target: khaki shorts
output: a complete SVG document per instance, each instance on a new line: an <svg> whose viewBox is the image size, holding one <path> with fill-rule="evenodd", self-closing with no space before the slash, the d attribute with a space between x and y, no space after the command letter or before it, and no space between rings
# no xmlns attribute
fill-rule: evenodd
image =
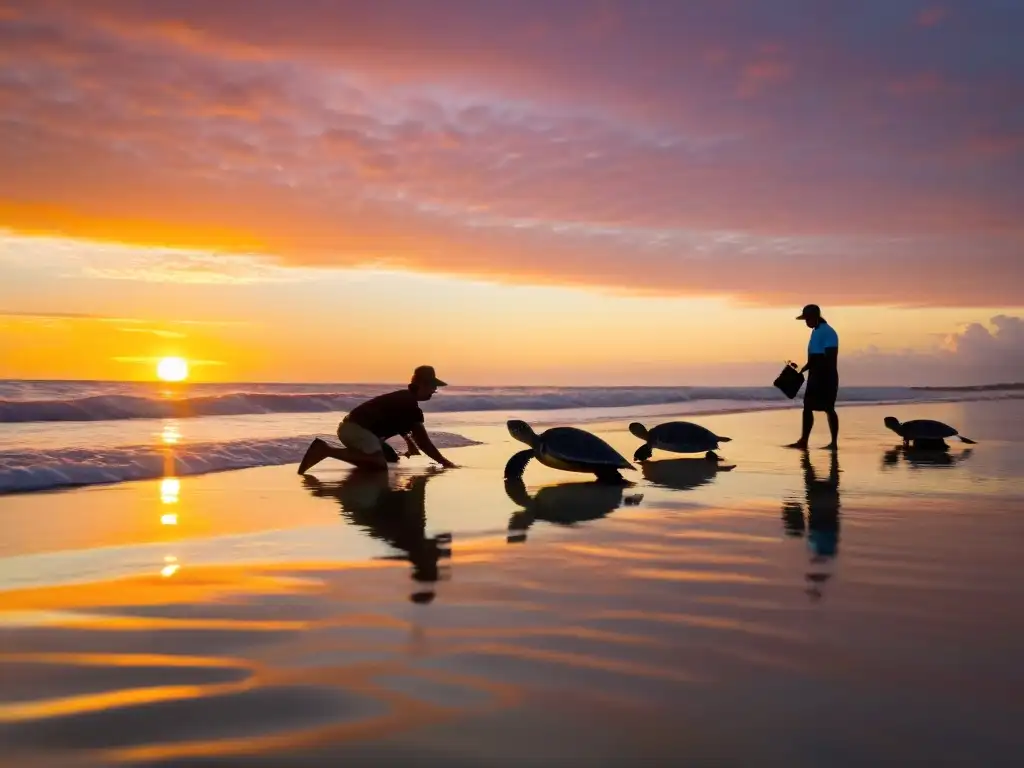
<svg viewBox="0 0 1024 768"><path fill-rule="evenodd" d="M382 442L380 438L360 425L345 419L338 426L337 434L340 441L345 447L362 453L371 455L383 452Z"/></svg>

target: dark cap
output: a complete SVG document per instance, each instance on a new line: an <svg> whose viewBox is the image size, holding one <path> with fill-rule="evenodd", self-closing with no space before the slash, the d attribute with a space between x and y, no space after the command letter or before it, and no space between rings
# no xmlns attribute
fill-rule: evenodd
<svg viewBox="0 0 1024 768"><path fill-rule="evenodd" d="M805 306L804 305L802 312L796 319L800 320L805 319L808 317L821 317L821 311L819 306L815 304L810 304Z"/></svg>
<svg viewBox="0 0 1024 768"><path fill-rule="evenodd" d="M438 387L442 387L447 386L447 383L437 378L435 370L433 366L428 366L424 365L416 368L412 377L412 383L428 383Z"/></svg>

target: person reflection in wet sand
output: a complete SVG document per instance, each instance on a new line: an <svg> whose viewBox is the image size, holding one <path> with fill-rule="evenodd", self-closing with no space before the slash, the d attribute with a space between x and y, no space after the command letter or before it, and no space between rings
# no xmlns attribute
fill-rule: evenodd
<svg viewBox="0 0 1024 768"><path fill-rule="evenodd" d="M901 455L905 462L915 469L931 466L952 467L967 460L972 454L972 449L967 449L957 454L952 453L948 447L942 448L926 448L900 445L886 451L883 457L883 468L898 465Z"/></svg>
<svg viewBox="0 0 1024 768"><path fill-rule="evenodd" d="M643 499L643 494L623 495L624 487L600 482L573 482L543 487L530 497L522 478L510 478L505 480L505 490L508 497L523 509L513 514L508 525L507 543L525 543L528 530L537 519L563 526L571 526L581 522L596 520L604 517L622 505L636 505Z"/></svg>
<svg viewBox="0 0 1024 768"><path fill-rule="evenodd" d="M784 502L782 509L783 525L788 536L803 537L806 532L809 547L812 553L810 562L813 567L805 575L809 583L808 594L815 600L822 596L821 587L831 576L823 567L837 555L840 525L839 452L831 452L829 472L826 478L819 478L806 450L800 453L804 482L804 504L796 499ZM804 505L807 513L806 521L804 517Z"/></svg>
<svg viewBox="0 0 1024 768"><path fill-rule="evenodd" d="M451 557L450 534L441 534L435 537L426 537L425 485L432 478L443 471L435 468L408 477L404 487L392 488L387 474L357 468L349 473L344 480L334 483L323 482L311 476L304 477L304 484L314 496L336 499L345 518L374 537L405 553L381 558L408 560L412 565L412 579L425 586L411 594L410 599L417 603L431 603L436 596L433 585L441 579L439 561Z"/></svg>

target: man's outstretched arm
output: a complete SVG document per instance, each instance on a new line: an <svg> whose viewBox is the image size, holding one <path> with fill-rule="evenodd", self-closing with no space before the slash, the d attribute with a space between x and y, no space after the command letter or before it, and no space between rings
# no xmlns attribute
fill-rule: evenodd
<svg viewBox="0 0 1024 768"><path fill-rule="evenodd" d="M419 455L420 451L410 436L411 433L401 435L407 445L407 450L406 457L410 457L414 455Z"/></svg>
<svg viewBox="0 0 1024 768"><path fill-rule="evenodd" d="M418 424L411 430L411 434L416 444L427 456L436 461L446 468L455 468L457 465L445 458L433 444L423 424Z"/></svg>

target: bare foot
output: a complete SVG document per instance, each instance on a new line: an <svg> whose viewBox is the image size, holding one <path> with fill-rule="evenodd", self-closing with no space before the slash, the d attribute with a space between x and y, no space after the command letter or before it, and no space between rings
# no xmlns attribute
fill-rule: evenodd
<svg viewBox="0 0 1024 768"><path fill-rule="evenodd" d="M836 442L832 442L822 448L826 450L830 450L834 451L838 449L838 445Z"/></svg>
<svg viewBox="0 0 1024 768"><path fill-rule="evenodd" d="M807 450L807 442L802 440L793 443L783 447L793 448L803 450Z"/></svg>
<svg viewBox="0 0 1024 768"><path fill-rule="evenodd" d="M298 470L298 474L305 474L310 468L328 456L328 446L326 442L320 438L315 438L310 445L299 464Z"/></svg>

